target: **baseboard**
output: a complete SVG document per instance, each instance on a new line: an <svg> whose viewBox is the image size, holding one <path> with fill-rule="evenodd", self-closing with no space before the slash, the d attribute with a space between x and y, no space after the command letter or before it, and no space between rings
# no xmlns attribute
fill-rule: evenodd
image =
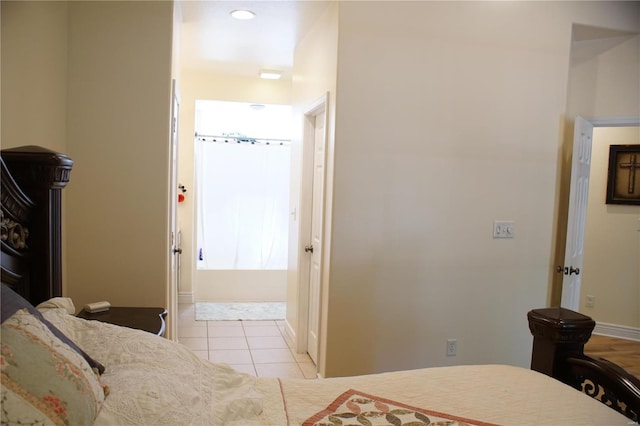
<svg viewBox="0 0 640 426"><path fill-rule="evenodd" d="M293 329L289 323L290 322L285 320L285 325L284 329L285 335L285 340L288 340L289 345L297 352L296 335L295 331Z"/></svg>
<svg viewBox="0 0 640 426"><path fill-rule="evenodd" d="M297 342L296 338L296 334L295 332L291 326L288 321L285 321L284 333L285 335L284 337L290 347L295 348L294 351L298 353L297 346L296 342ZM317 374L317 378L321 379L324 378L320 373L318 370ZM300 353L304 353L304 351L302 352L298 352Z"/></svg>
<svg viewBox="0 0 640 426"><path fill-rule="evenodd" d="M597 322L593 332L595 334L625 339L629 340L640 341L640 328L638 328L620 325Z"/></svg>
<svg viewBox="0 0 640 426"><path fill-rule="evenodd" d="M181 304L191 304L195 303L194 294L191 292L180 292L178 295L178 303Z"/></svg>

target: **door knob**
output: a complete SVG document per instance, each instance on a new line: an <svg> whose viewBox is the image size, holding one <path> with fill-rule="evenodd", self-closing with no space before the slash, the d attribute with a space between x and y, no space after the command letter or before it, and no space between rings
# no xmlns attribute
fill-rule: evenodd
<svg viewBox="0 0 640 426"><path fill-rule="evenodd" d="M573 275L571 274L579 275L580 273L580 268L568 267L557 266L556 268L556 272L559 273L564 273L564 275Z"/></svg>
<svg viewBox="0 0 640 426"><path fill-rule="evenodd" d="M308 245L304 247L305 252L308 253L313 253L313 249L314 250L312 245L310 246Z"/></svg>
<svg viewBox="0 0 640 426"><path fill-rule="evenodd" d="M174 248L173 251L174 254L180 254L182 253L182 249L180 248Z"/></svg>

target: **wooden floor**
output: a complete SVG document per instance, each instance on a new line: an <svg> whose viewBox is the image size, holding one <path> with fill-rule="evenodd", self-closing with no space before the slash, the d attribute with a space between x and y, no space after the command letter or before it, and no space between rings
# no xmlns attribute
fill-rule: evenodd
<svg viewBox="0 0 640 426"><path fill-rule="evenodd" d="M587 344L586 343L584 352L588 355L607 359L625 369L640 379L640 342L636 341L597 335L593 334Z"/></svg>

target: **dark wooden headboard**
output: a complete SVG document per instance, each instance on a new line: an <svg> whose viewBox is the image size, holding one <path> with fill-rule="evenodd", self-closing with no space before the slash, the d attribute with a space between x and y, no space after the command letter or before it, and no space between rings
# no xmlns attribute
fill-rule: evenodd
<svg viewBox="0 0 640 426"><path fill-rule="evenodd" d="M13 289L35 305L52 297L62 296L61 239L61 189L68 184L73 161L66 155L37 146L25 146L1 151L2 165L1 210L1 281Z"/></svg>
<svg viewBox="0 0 640 426"><path fill-rule="evenodd" d="M606 405L623 414L637 424L640 419L640 380L619 366L605 359L594 357L584 354L584 346L591 336L596 323L593 319L583 314L559 307L535 309L528 313L529 328L534 338L531 368L554 378L600 401Z"/></svg>

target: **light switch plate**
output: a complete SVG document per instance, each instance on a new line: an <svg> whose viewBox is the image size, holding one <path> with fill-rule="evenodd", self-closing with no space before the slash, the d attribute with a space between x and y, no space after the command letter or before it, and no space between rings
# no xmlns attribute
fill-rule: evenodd
<svg viewBox="0 0 640 426"><path fill-rule="evenodd" d="M496 239L508 238L511 239L515 238L515 221L500 221L496 220L495 222L494 220L493 238Z"/></svg>

